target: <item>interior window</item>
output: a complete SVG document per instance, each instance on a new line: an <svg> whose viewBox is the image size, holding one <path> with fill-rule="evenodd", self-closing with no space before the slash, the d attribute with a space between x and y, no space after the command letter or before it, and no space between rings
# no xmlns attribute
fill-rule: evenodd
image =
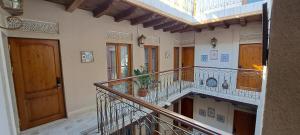
<svg viewBox="0 0 300 135"><path fill-rule="evenodd" d="M130 76L131 74L131 54L130 47L132 46L125 44L107 44L107 72L108 80L112 80L125 78ZM117 81L109 83L109 86L116 90L119 90L120 92L128 94L132 94L130 85L132 81L128 80L120 80L122 81Z"/></svg>

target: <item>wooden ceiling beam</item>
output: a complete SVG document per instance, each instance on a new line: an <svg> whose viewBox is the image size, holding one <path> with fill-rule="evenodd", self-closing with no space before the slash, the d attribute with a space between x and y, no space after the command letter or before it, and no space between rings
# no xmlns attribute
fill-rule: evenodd
<svg viewBox="0 0 300 135"><path fill-rule="evenodd" d="M123 11L122 11L115 16L114 17L115 22L120 22L127 18L128 17L133 13L134 13L137 8L135 7L131 7L127 9Z"/></svg>
<svg viewBox="0 0 300 135"><path fill-rule="evenodd" d="M156 30L166 28L171 26L177 23L175 22L177 21L170 21L162 24L160 24L156 26L154 26L154 30Z"/></svg>
<svg viewBox="0 0 300 135"><path fill-rule="evenodd" d="M247 21L246 18L240 18L240 20L239 21L241 26L243 27L247 25Z"/></svg>
<svg viewBox="0 0 300 135"><path fill-rule="evenodd" d="M171 33L175 33L180 32L181 33L185 31L188 32L186 31L191 31L191 27L187 26L184 26L180 27L177 29L171 31Z"/></svg>
<svg viewBox="0 0 300 135"><path fill-rule="evenodd" d="M176 24L178 25L174 25L170 27L166 28L163 29L164 32L178 30L176 29L181 29L183 26L183 24Z"/></svg>
<svg viewBox="0 0 300 135"><path fill-rule="evenodd" d="M106 1L95 9L94 11L93 9L93 16L97 18L101 17L102 15L106 14L106 12L111 6L113 2L113 0L108 0Z"/></svg>
<svg viewBox="0 0 300 135"><path fill-rule="evenodd" d="M188 27L178 32L182 33L186 32L195 31L195 28L194 28L190 26L188 26Z"/></svg>
<svg viewBox="0 0 300 135"><path fill-rule="evenodd" d="M151 17L155 14L151 13L150 13L143 15L132 19L130 20L131 24L132 25L136 25L144 22L150 19L151 19Z"/></svg>
<svg viewBox="0 0 300 135"><path fill-rule="evenodd" d="M158 25L162 23L166 18L165 18L161 17L163 18L158 18L147 22L143 23L143 27L146 28Z"/></svg>
<svg viewBox="0 0 300 135"><path fill-rule="evenodd" d="M215 28L216 27L210 24L207 25L208 30L213 31Z"/></svg>
<svg viewBox="0 0 300 135"><path fill-rule="evenodd" d="M230 24L225 21L222 22L223 26L224 29L228 29L230 26Z"/></svg>
<svg viewBox="0 0 300 135"><path fill-rule="evenodd" d="M85 0L74 0L71 4L66 7L66 11L71 12L72 12L80 6Z"/></svg>
<svg viewBox="0 0 300 135"><path fill-rule="evenodd" d="M202 28L196 28L195 31L198 32L202 32Z"/></svg>

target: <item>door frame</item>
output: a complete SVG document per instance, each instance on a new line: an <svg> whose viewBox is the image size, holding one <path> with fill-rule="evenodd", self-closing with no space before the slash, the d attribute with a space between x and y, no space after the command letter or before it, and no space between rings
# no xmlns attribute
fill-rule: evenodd
<svg viewBox="0 0 300 135"><path fill-rule="evenodd" d="M179 72L180 74L179 70L174 71L176 70L174 69L179 69L181 67L180 62L181 62L180 59L180 47L173 47L173 63L174 75L173 80L176 81L174 80L179 80ZM176 64L176 62L178 64L178 68Z"/></svg>
<svg viewBox="0 0 300 135"><path fill-rule="evenodd" d="M261 45L263 44L258 42L254 42L252 43L240 43L239 45L238 56L237 61L237 65L238 67L236 68L239 68L240 62L240 55L241 51L240 53L241 49L241 46L245 45L256 44L261 44Z"/></svg>
<svg viewBox="0 0 300 135"><path fill-rule="evenodd" d="M11 59L10 40L17 39L22 39L27 40L25 39L34 40L50 40L57 41L58 43L58 57L60 65L61 76L61 80L62 88L61 86L62 92L64 111L64 117L62 118L61 119L69 117L67 111L66 102L64 77L62 64L61 53L61 44L59 39L55 39L39 38L35 38L17 37L9 36L7 37L8 53L9 55L7 56L9 60L11 68L12 73L9 73L11 77L10 81L13 83L13 88L10 90L13 92L12 96L13 98L11 99L15 102L13 103L12 104L14 109L15 111L16 109L16 114L13 115L18 118L17 119L18 122L15 122L18 124L16 124L19 129L19 131L23 131L21 129L21 123L19 113L18 105L17 101L17 97L16 93L15 84L13 76L13 67ZM53 121L45 123L45 124L53 122ZM33 128L36 127L40 126L39 124L38 126L31 127ZM32 128L27 128L27 129L31 129ZM24 130L26 130L25 128Z"/></svg>
<svg viewBox="0 0 300 135"><path fill-rule="evenodd" d="M248 46L255 45L261 45L263 48L263 43L255 42L251 42L249 43L240 43L239 46L238 54L237 63L237 67L238 65L237 70L238 68L237 72L239 72L240 66L240 58L241 50L241 46L246 45L250 45ZM237 85L240 85L238 84L239 80L238 82L239 76L238 74L240 73L237 73L236 82L236 88L237 88L241 87ZM258 88L258 91L261 91L261 87L259 90ZM260 85L261 86L262 85L262 81ZM263 63L260 64L263 66ZM262 56L262 51L261 54Z"/></svg>
<svg viewBox="0 0 300 135"><path fill-rule="evenodd" d="M255 135L256 125L257 123L256 122L257 116L258 115L252 112L247 111L238 109L234 109L233 122L232 131L235 135L235 133L234 133L236 129L235 130L236 118L237 120L236 116L236 112L249 113L247 114L254 115L255 116L254 123L255 124L254 127L254 133Z"/></svg>
<svg viewBox="0 0 300 135"><path fill-rule="evenodd" d="M156 61L157 67L156 72L159 72L160 70L160 50L159 46L155 45L144 45L144 54L145 52L145 48L156 48L157 49L157 53L156 58L157 56L157 63ZM148 59L149 61L149 57L153 55L149 53L148 52ZM147 70L149 66L153 64L150 62L147 68ZM149 50L147 51L149 52Z"/></svg>
<svg viewBox="0 0 300 135"><path fill-rule="evenodd" d="M183 54L184 48L193 48L193 66L195 66L195 46L183 46L185 47L181 47L180 52L180 57L181 55L180 60L180 67L182 68L183 66L183 60L184 62L183 58L184 52ZM194 74L194 68L191 70L192 74L192 79L189 81L195 81ZM181 69L181 74L180 72L181 79L185 79L183 77L184 70L185 69ZM189 70L188 68L187 70Z"/></svg>
<svg viewBox="0 0 300 135"><path fill-rule="evenodd" d="M110 46L114 46L116 50L116 68L117 68L116 71L117 77L116 79L122 79L121 76L121 66L119 62L120 62L120 46L127 46L128 48L128 66L129 70L128 74L127 78L128 77L132 76L133 72L133 53L132 55L133 49L132 44L124 43L118 43L106 42L106 54L107 52L107 47ZM124 82L126 82L131 86L128 86L128 94L133 95L134 93L133 89L132 88L132 79L125 79L127 80L115 81L107 84L110 86L117 85ZM107 53L106 55L106 63L107 61ZM107 70L106 68L106 72L108 72ZM116 80L115 79L111 79L114 80Z"/></svg>

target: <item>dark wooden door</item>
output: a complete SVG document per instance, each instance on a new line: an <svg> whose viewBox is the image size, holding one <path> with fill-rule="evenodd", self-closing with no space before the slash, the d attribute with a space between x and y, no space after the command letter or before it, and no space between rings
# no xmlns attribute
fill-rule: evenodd
<svg viewBox="0 0 300 135"><path fill-rule="evenodd" d="M239 68L242 69L254 69L260 71L262 71L262 45L260 44L242 44L244 45L240 45L239 58ZM260 91L262 82L262 79L260 74L256 74L255 72L251 71L247 71L239 70L238 74L237 87L238 89L255 90Z"/></svg>
<svg viewBox="0 0 300 135"><path fill-rule="evenodd" d="M180 54L179 56L180 48L178 47L174 47L174 67L173 65L174 69L178 69L180 66L179 60L180 56ZM180 71L176 70L174 72L174 81L179 79L179 72Z"/></svg>
<svg viewBox="0 0 300 135"><path fill-rule="evenodd" d="M183 47L182 50L182 67L193 67L194 65L194 47ZM182 79L188 81L193 81L194 79L194 69L192 68L186 68L188 69L183 69L182 72Z"/></svg>
<svg viewBox="0 0 300 135"><path fill-rule="evenodd" d="M158 72L159 70L159 50L158 46L146 45L144 46L145 54L145 65L149 73Z"/></svg>
<svg viewBox="0 0 300 135"><path fill-rule="evenodd" d="M179 113L179 103L177 102L176 101L173 105L173 112L178 113ZM173 119L173 124L176 126L178 126L178 122L174 120ZM174 128L175 130L175 127Z"/></svg>
<svg viewBox="0 0 300 135"><path fill-rule="evenodd" d="M59 44L57 40L47 40L31 39L13 38L9 38L10 49L11 59L13 70L13 74L15 90L17 101L18 111L20 122L20 126L21 130L24 130L33 127L59 119L66 117L65 110L63 91L62 75L61 70L59 50Z"/></svg>
<svg viewBox="0 0 300 135"><path fill-rule="evenodd" d="M193 119L193 99L189 98L183 98L181 101L181 114L188 117ZM187 128L189 127L183 124L180 125L183 127Z"/></svg>
<svg viewBox="0 0 300 135"><path fill-rule="evenodd" d="M245 112L235 110L234 113L234 124L233 128L234 135L254 135L255 129L256 115Z"/></svg>

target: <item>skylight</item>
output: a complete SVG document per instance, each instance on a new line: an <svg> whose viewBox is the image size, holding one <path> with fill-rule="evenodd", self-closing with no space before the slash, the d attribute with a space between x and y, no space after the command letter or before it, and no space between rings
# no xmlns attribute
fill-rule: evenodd
<svg viewBox="0 0 300 135"><path fill-rule="evenodd" d="M179 20L191 25L195 25L200 24L217 21L227 19L240 17L255 14L260 14L262 10L262 4L267 0L124 0L132 3L148 9L170 17L174 19Z"/></svg>

